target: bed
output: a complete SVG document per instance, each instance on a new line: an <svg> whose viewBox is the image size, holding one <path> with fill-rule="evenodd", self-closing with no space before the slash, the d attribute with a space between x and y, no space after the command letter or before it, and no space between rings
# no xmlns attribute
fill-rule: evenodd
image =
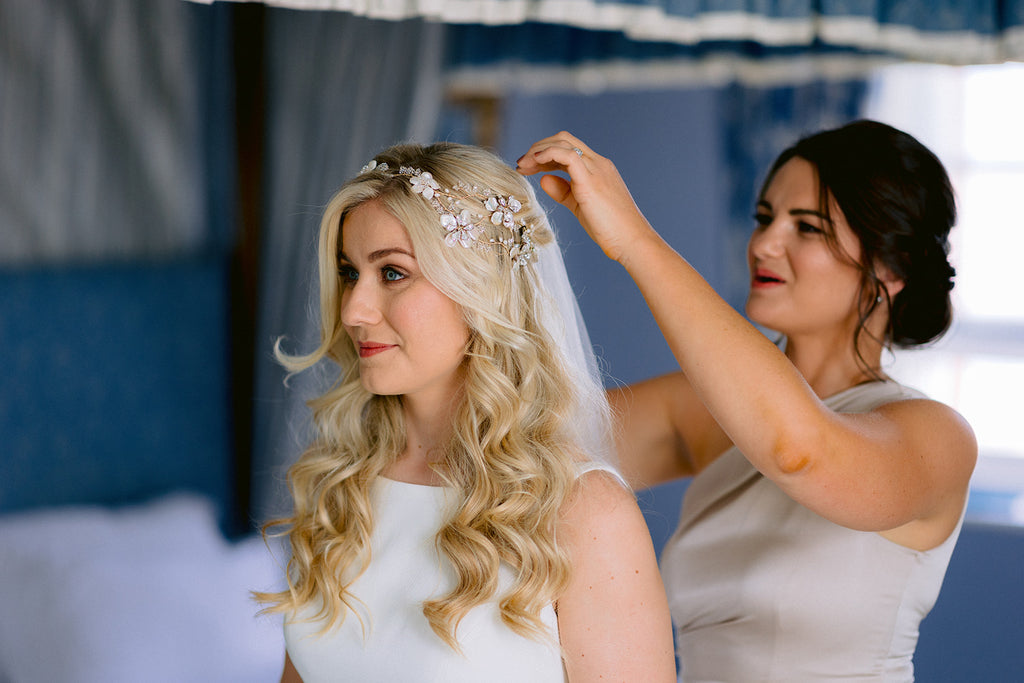
<svg viewBox="0 0 1024 683"><path fill-rule="evenodd" d="M231 444L225 263L219 258L195 258L161 263L19 269L0 271L0 344L6 358L0 394L0 683L278 681L284 651L279 619L259 616L248 591L279 585L280 561L254 532L237 524L237 483L250 473L234 471Z"/></svg>

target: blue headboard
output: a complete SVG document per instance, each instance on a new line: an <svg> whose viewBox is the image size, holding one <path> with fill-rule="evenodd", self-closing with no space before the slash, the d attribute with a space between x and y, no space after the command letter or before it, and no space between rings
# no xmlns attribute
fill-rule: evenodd
<svg viewBox="0 0 1024 683"><path fill-rule="evenodd" d="M0 270L0 482L0 513L48 505L91 503L110 504L140 501L169 491L188 490L210 495L227 513L233 505L227 279L223 258L158 263Z"/></svg>

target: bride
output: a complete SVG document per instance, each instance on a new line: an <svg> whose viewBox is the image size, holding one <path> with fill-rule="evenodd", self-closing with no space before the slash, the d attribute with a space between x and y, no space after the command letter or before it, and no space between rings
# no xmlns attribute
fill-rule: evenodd
<svg viewBox="0 0 1024 683"><path fill-rule="evenodd" d="M311 404L318 435L288 474L295 507L291 517L271 524L285 527L292 550L285 591L257 596L285 617L286 657L282 681L487 681L675 680L670 617L649 534L632 495L611 463L607 404L553 232L527 181L493 155L479 148L439 142L432 146L400 145L383 151L333 197L324 214L319 241L321 343L309 355L277 355L291 371L303 371L327 357L339 367L337 383Z"/></svg>

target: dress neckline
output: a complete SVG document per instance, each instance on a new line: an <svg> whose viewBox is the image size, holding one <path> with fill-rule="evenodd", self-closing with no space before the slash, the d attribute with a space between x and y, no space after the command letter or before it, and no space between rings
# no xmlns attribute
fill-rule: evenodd
<svg viewBox="0 0 1024 683"><path fill-rule="evenodd" d="M843 396L846 394L878 385L899 384L890 378L880 380L870 379L859 383L841 390L826 397L819 399L824 402L833 400Z"/></svg>
<svg viewBox="0 0 1024 683"><path fill-rule="evenodd" d="M389 484L396 484L407 487L413 487L419 489L430 489L443 491L450 487L443 485L422 484L395 479L382 475L378 475L378 479Z"/></svg>

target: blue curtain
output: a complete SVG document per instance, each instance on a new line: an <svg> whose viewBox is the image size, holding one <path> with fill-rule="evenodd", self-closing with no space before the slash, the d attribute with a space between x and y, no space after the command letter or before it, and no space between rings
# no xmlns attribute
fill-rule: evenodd
<svg viewBox="0 0 1024 683"><path fill-rule="evenodd" d="M907 60L957 65L1024 60L1024 0L939 0L799 0L761 1L726 0L641 2L594 0L570 3L576 13L545 13L543 7L571 6L566 0L543 0L525 22L515 25L458 24L449 29L451 82L457 87L480 90L510 83L531 90L669 87L698 83L793 84L824 78L843 81L883 64Z"/></svg>
<svg viewBox="0 0 1024 683"><path fill-rule="evenodd" d="M860 79L844 81L821 80L801 85L769 88L755 88L734 84L721 90L720 110L722 115L720 148L725 162L727 191L724 253L734 255L725 265L720 294L741 311L749 286L749 275L743 254L753 225L752 217L758 192L768 169L778 154L805 135L844 124L861 116L867 89L867 83Z"/></svg>
<svg viewBox="0 0 1024 683"><path fill-rule="evenodd" d="M421 18L448 24L448 81L457 89L498 92L514 87L537 91L544 90L671 87L695 83L805 83L818 78L844 80L891 61L910 60L954 65L1024 61L1024 0L372 0L263 0L266 4L298 8L339 10L375 19Z"/></svg>
<svg viewBox="0 0 1024 683"><path fill-rule="evenodd" d="M601 31L617 31L630 40L672 43L691 46L703 43L727 42L737 44L754 43L767 48L826 45L887 52L910 58L957 63L1020 58L1024 20L1024 3L1020 0L676 0L542 0L527 3L514 0L493 0L480 2L423 3L423 16L455 23L469 22L496 25L536 22ZM403 6L414 8L420 3L412 1Z"/></svg>
<svg viewBox="0 0 1024 683"><path fill-rule="evenodd" d="M0 4L0 204L0 266L140 259L224 253L233 241L230 173L233 151L230 135L230 87L221 87L230 69L224 8L199 7L174 0L3 0Z"/></svg>
<svg viewBox="0 0 1024 683"><path fill-rule="evenodd" d="M632 39L621 31L589 30L561 25L529 23L512 26L453 25L448 27L448 82L456 90L496 92L512 87L528 91L600 91L610 89L658 89L739 82L754 85L803 83L819 79L843 80L862 76L871 69L894 62L895 56L882 50L825 43L817 37L801 44L771 45L752 40L703 40L690 44Z"/></svg>

